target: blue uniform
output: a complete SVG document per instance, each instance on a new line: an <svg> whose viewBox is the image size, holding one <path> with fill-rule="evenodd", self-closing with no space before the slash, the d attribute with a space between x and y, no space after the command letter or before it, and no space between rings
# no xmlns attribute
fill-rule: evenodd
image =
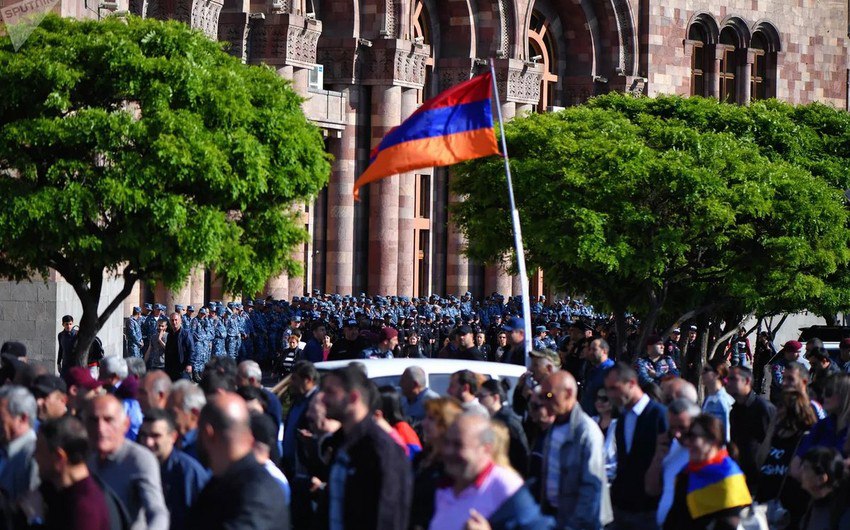
<svg viewBox="0 0 850 530"><path fill-rule="evenodd" d="M233 359L237 359L241 344L241 334L239 317L234 315L229 315L225 321L226 334L225 345L226 354Z"/></svg>
<svg viewBox="0 0 850 530"><path fill-rule="evenodd" d="M127 327L126 333L128 345L128 353L130 357L142 357L143 353L141 349L144 344L140 317L130 317L127 322L126 329Z"/></svg>
<svg viewBox="0 0 850 530"><path fill-rule="evenodd" d="M213 356L220 357L226 354L225 346L226 332L226 328L221 318L215 317L210 320L210 327L212 344L211 345L211 353Z"/></svg>
<svg viewBox="0 0 850 530"><path fill-rule="evenodd" d="M193 371L199 373L203 372L204 367L210 358L210 337L208 329L208 319L205 317L197 317L191 320L189 329L192 331L195 347L195 360L193 363Z"/></svg>

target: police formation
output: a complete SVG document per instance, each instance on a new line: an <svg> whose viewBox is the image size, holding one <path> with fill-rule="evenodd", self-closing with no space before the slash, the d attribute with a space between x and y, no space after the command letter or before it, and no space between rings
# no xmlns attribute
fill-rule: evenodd
<svg viewBox="0 0 850 530"><path fill-rule="evenodd" d="M194 377L199 378L207 362L213 357L227 356L237 361L256 360L266 372L283 375L298 358L316 362L327 360L405 357L434 357L465 358L451 339L457 333L472 334L476 344L471 359L512 362L503 354L509 347L498 337L523 327L521 299L494 293L479 301L468 292L461 296L439 297L378 296L326 294L315 290L312 296L296 297L289 301L270 297L229 303L213 302L202 307L178 304L172 310L180 315L182 326L190 330L195 346L192 364ZM547 303L545 296L539 296L532 304L535 349L556 349L569 337L566 332L571 325L590 330L609 319L595 313L593 306L578 299L568 298ZM150 303L134 308L125 328L126 356L143 357L149 368L162 368L165 338L161 333L171 332L168 308L161 303ZM513 362L522 363L518 356Z"/></svg>

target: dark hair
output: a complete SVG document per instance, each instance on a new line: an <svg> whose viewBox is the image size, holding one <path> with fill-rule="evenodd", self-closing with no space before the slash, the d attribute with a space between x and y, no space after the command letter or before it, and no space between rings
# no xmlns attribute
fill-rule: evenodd
<svg viewBox="0 0 850 530"><path fill-rule="evenodd" d="M618 362L608 370L606 377L614 376L620 382L638 381L637 374L634 369L624 362Z"/></svg>
<svg viewBox="0 0 850 530"><path fill-rule="evenodd" d="M490 379L481 384L481 388L494 395L497 395L500 403L504 403L506 400L506 391L503 385L502 381L494 379Z"/></svg>
<svg viewBox="0 0 850 530"><path fill-rule="evenodd" d="M267 411L269 403L267 395L259 388L251 386L244 386L238 388L236 393L246 401L246 402L254 400L259 401L264 411Z"/></svg>
<svg viewBox="0 0 850 530"><path fill-rule="evenodd" d="M291 374L297 374L300 379L310 379L316 383L319 383L319 373L312 362L305 360L299 360L293 366Z"/></svg>
<svg viewBox="0 0 850 530"><path fill-rule="evenodd" d="M61 448L67 455L69 463L76 465L85 462L89 452L88 437L87 432L82 422L74 416L63 416L59 418L46 420L40 424L39 434L44 440L52 452Z"/></svg>
<svg viewBox="0 0 850 530"><path fill-rule="evenodd" d="M73 316L69 315L64 315L62 318L62 322L63 324L71 322L75 321L74 320Z"/></svg>
<svg viewBox="0 0 850 530"><path fill-rule="evenodd" d="M400 397L395 387L389 386L384 386L379 388L380 408L384 418L390 425L394 426L405 420L402 410Z"/></svg>
<svg viewBox="0 0 850 530"><path fill-rule="evenodd" d="M737 370L745 378L751 382L754 380L754 376L752 370L745 366L741 365L738 365L731 368L730 370Z"/></svg>
<svg viewBox="0 0 850 530"><path fill-rule="evenodd" d="M800 378L808 383L810 380L810 371L806 366L799 362L795 361L787 364L785 368L786 372L790 370L795 371L799 374Z"/></svg>
<svg viewBox="0 0 850 530"><path fill-rule="evenodd" d="M176 421L173 413L169 410L157 408L153 408L148 410L144 417L143 421L148 422L165 421L169 432L175 432L177 429Z"/></svg>
<svg viewBox="0 0 850 530"><path fill-rule="evenodd" d="M216 370L205 369L201 379L200 386L206 395L214 394L221 390L232 392L236 391L237 387L235 379L235 375L226 374Z"/></svg>
<svg viewBox="0 0 850 530"><path fill-rule="evenodd" d="M817 475L827 475L827 481L825 487L834 488L841 484L847 477L847 473L841 453L834 448L822 446L815 446L805 453L802 458L802 463L808 463Z"/></svg>
<svg viewBox="0 0 850 530"><path fill-rule="evenodd" d="M796 433L801 433L807 430L818 421L816 416L812 408L811 403L806 394L796 389L785 389L781 392L778 407L784 410L784 416L781 422L780 426Z"/></svg>
<svg viewBox="0 0 850 530"><path fill-rule="evenodd" d="M204 374L214 371L231 377L235 380L238 370L237 364L235 360L227 356L213 356L207 363L204 369Z"/></svg>
<svg viewBox="0 0 850 530"><path fill-rule="evenodd" d="M479 386L478 377L476 373L469 370L465 369L454 373L453 375L457 377L457 381L461 386L465 384L469 386L469 390L471 394L476 394Z"/></svg>
<svg viewBox="0 0 850 530"><path fill-rule="evenodd" d="M336 377L340 381L341 385L346 392L357 391L361 394L363 402L372 409L374 401L373 395L377 389L368 378L365 371L356 363L352 363L344 367L333 370L328 375Z"/></svg>
<svg viewBox="0 0 850 530"><path fill-rule="evenodd" d="M720 419L710 414L700 414L691 422L690 430L693 431L694 427L699 427L700 431L700 436L705 438L720 448L725 445L726 437L724 428Z"/></svg>
<svg viewBox="0 0 850 530"><path fill-rule="evenodd" d="M723 380L727 378L729 373L729 369L724 358L716 357L710 360L709 360L707 364L711 369L717 373L719 379Z"/></svg>
<svg viewBox="0 0 850 530"><path fill-rule="evenodd" d="M294 329L293 331L292 329L289 335L291 337L295 337L299 339L302 337L302 333L300 329Z"/></svg>

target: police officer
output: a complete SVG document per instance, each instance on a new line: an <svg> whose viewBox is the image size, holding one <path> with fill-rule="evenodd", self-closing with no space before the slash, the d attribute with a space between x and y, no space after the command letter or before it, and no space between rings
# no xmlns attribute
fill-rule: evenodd
<svg viewBox="0 0 850 530"><path fill-rule="evenodd" d="M141 308L137 306L133 307L132 314L127 321L126 328L126 333L129 357L142 357L142 348L144 344L142 329L141 312Z"/></svg>

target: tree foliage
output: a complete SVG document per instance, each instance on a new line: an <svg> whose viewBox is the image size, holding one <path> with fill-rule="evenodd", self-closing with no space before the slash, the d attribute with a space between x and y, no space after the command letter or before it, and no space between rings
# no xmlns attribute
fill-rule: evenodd
<svg viewBox="0 0 850 530"><path fill-rule="evenodd" d="M795 107L774 101L742 107L700 98L661 97L650 99L610 94L558 113L531 115L506 124L505 131L528 260L532 267L540 267L556 286L594 296L619 314L629 310L643 315L649 330L663 312L678 316L691 308L739 314L812 308L827 298L845 305L847 289L837 287L836 278L845 274L850 255L848 221L844 194L850 150L850 120L845 113L817 105ZM455 209L456 219L467 238L469 255L483 261L499 261L512 253L510 215L505 195L505 181L500 159L470 161L459 170L453 189L465 198Z"/></svg>
<svg viewBox="0 0 850 530"><path fill-rule="evenodd" d="M202 34L179 23L133 18L83 22L48 16L17 53L7 37L0 40L0 164L0 275L16 279L45 276L52 267L74 287L84 306L80 335L81 351L138 281L163 281L169 288L182 285L193 267L202 264L222 275L228 292L257 292L268 278L284 270L295 273L299 267L290 257L291 249L307 236L291 205L314 197L326 183L331 168L319 131L306 120L300 108L301 99L272 69L244 65ZM97 311L104 273L123 275L124 289L105 309Z"/></svg>

